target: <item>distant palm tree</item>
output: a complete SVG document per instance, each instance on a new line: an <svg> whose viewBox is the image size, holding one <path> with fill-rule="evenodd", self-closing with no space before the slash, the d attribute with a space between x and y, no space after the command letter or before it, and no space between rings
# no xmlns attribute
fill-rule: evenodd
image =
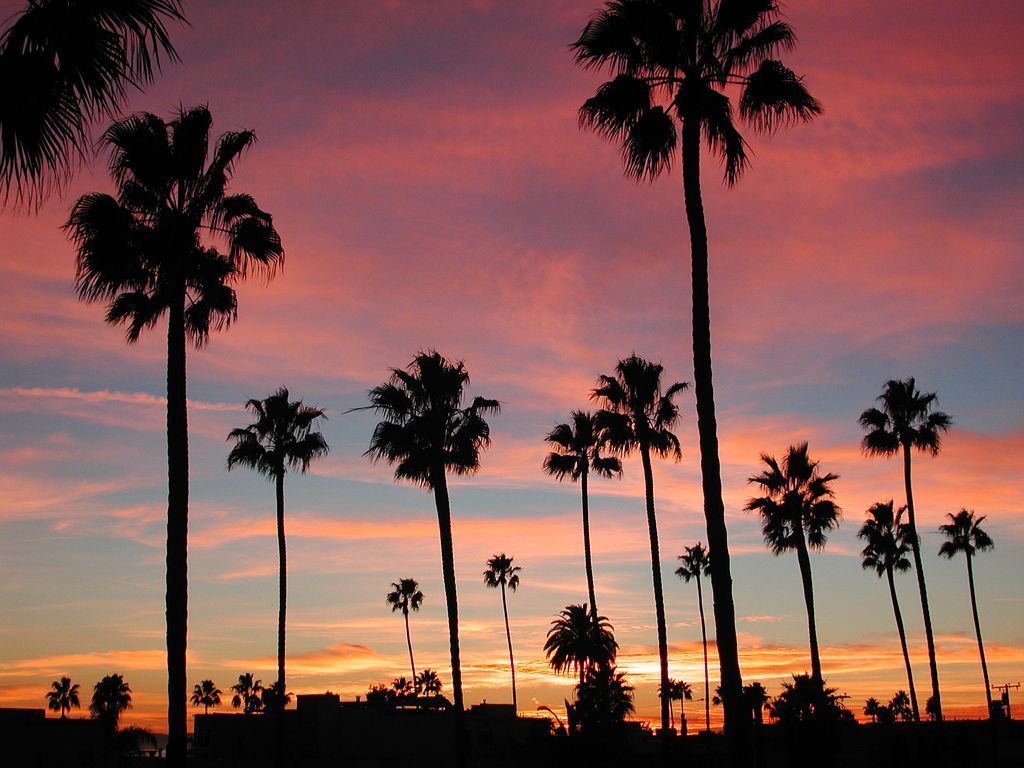
<svg viewBox="0 0 1024 768"><path fill-rule="evenodd" d="M871 697L866 700L863 710L864 714L871 718L872 723L877 723L880 711L882 705L875 697Z"/></svg>
<svg viewBox="0 0 1024 768"><path fill-rule="evenodd" d="M178 57L167 31L167 22L184 22L181 0L29 0L25 9L16 15L0 37L0 79L5 89L0 105L0 203L13 196L18 202L34 206L42 202L50 191L64 184L81 161L92 155L91 126L98 120L112 118L124 108L130 88L141 88L151 82L164 57L176 61Z"/></svg>
<svg viewBox="0 0 1024 768"><path fill-rule="evenodd" d="M587 672L598 667L610 667L614 662L618 647L613 634L613 628L606 617L593 615L585 605L568 605L552 623L543 649L552 668L557 673L576 672L582 685Z"/></svg>
<svg viewBox="0 0 1024 768"><path fill-rule="evenodd" d="M602 439L617 455L626 456L635 451L640 452L645 482L645 491L658 638L661 690L668 690L668 646L657 523L655 511L652 455L680 460L681 454L679 440L671 430L678 420L679 412L673 398L688 385L676 382L662 392L663 366L642 359L635 355L618 362L614 376L601 375L591 397L605 407L596 417ZM661 727L667 736L669 727L669 701L663 697L661 703Z"/></svg>
<svg viewBox="0 0 1024 768"><path fill-rule="evenodd" d="M507 606L506 588L515 593L520 583L520 566L513 566L514 558L503 553L492 556L487 562L487 567L483 573L484 584L489 588L500 589L501 593L510 663L512 685L513 705L514 711L518 712L517 701L517 696L513 650Z"/></svg>
<svg viewBox="0 0 1024 768"><path fill-rule="evenodd" d="M393 680L391 684L391 688L395 694L396 700L403 701L415 695L414 681L402 676Z"/></svg>
<svg viewBox="0 0 1024 768"><path fill-rule="evenodd" d="M292 698L292 694L287 692L276 681L269 686L261 687L259 692L260 708L264 713L272 713L276 714L282 712L290 702ZM278 759L279 764L283 764L283 752L281 748L277 748L275 759ZM278 719L278 727L280 728L283 721Z"/></svg>
<svg viewBox="0 0 1024 768"><path fill-rule="evenodd" d="M418 587L418 583L415 579L407 578L402 578L392 584L393 590L386 595L386 603L391 606L393 612L401 610L404 617L412 675L412 679L418 689L418 678L416 673L409 621L409 612L419 610L425 597Z"/></svg>
<svg viewBox="0 0 1024 768"><path fill-rule="evenodd" d="M51 690L45 694L48 709L55 712L60 712L60 719L66 719L67 714L73 708L80 708L79 685L72 682L69 677L64 676L58 681L53 681Z"/></svg>
<svg viewBox="0 0 1024 768"><path fill-rule="evenodd" d="M543 471L559 480L579 481L582 495L583 531L585 566L591 610L596 615L598 611L595 592L591 550L589 514L588 477L591 471L602 477L610 477L623 474L621 462L617 457L601 455L602 444L593 413L576 410L570 414L571 424L557 424L545 439L555 448L545 456Z"/></svg>
<svg viewBox="0 0 1024 768"><path fill-rule="evenodd" d="M570 730L575 726L584 734L606 737L620 727L627 717L634 713L633 687L626 682L625 674L618 672L613 664L590 666L575 690L577 700L575 705L570 705ZM592 613L588 617L592 627L594 620Z"/></svg>
<svg viewBox="0 0 1024 768"><path fill-rule="evenodd" d="M131 689L120 674L113 674L104 677L95 685L89 709L92 717L103 722L109 734L113 734L117 729L121 714L132 706L132 694Z"/></svg>
<svg viewBox="0 0 1024 768"><path fill-rule="evenodd" d="M910 699L906 691L898 690L888 704L888 708L894 717L904 722L915 721Z"/></svg>
<svg viewBox="0 0 1024 768"><path fill-rule="evenodd" d="M705 687L705 697L706 731L710 733L710 715L711 693L709 675L708 650L706 627L703 605L701 577L711 574L710 559L707 551L699 541L694 547L685 547L685 553L678 558L683 564L674 572L687 583L692 580L696 581L698 596L698 603L702 635Z"/></svg>
<svg viewBox="0 0 1024 768"><path fill-rule="evenodd" d="M679 701L681 705L681 724L685 722L685 707L684 700L692 700L692 689L689 683L671 678L669 679L668 698L670 705L670 727L675 728L674 713L674 709L671 705L672 701ZM664 696L664 692L659 689L659 696Z"/></svg>
<svg viewBox="0 0 1024 768"><path fill-rule="evenodd" d="M449 361L435 351L418 353L407 369L392 369L390 380L369 391L370 407L384 419L376 427L366 454L375 460L382 459L395 466L395 479L408 481L432 491L438 516L443 574L448 617L453 691L456 767L465 768L467 754L459 642L458 613L450 503L446 474L471 475L479 469L481 451L490 445L490 430L484 416L501 411L499 401L476 397L468 407L462 407L469 375L463 363Z"/></svg>
<svg viewBox="0 0 1024 768"><path fill-rule="evenodd" d="M870 456L893 456L902 452L910 540L914 558L928 650L932 692L932 711L936 720L943 720L934 639L917 529L912 487L911 454L913 449L930 452L933 457L940 452L942 436L952 425L952 418L944 412L933 410L937 401L936 393L922 393L917 389L915 379L911 377L904 380L889 380L878 398L879 408L869 408L860 415L859 424L868 431L862 441L862 450Z"/></svg>
<svg viewBox="0 0 1024 768"><path fill-rule="evenodd" d="M757 681L744 685L743 690L744 699L752 713L752 718L755 725L761 725L763 721L763 710L769 699L767 692L763 685Z"/></svg>
<svg viewBox="0 0 1024 768"><path fill-rule="evenodd" d="M862 553L862 566L866 569L874 569L879 576L885 575L887 579L906 669L912 713L915 723L920 721L918 702L906 638L906 634L898 601L894 578L894 571L906 572L911 567L906 555L911 549L909 528L899 521L906 508L902 506L894 513L894 501L876 503L868 511L869 516L857 534L866 543Z"/></svg>
<svg viewBox="0 0 1024 768"><path fill-rule="evenodd" d="M442 690L442 683L436 672L430 669L423 669L416 679L416 687L426 696L439 696Z"/></svg>
<svg viewBox="0 0 1024 768"><path fill-rule="evenodd" d="M282 387L263 400L251 399L245 404L257 420L246 427L233 429L227 439L235 441L227 459L227 467L229 471L236 466L244 466L256 471L275 483L277 531L279 564L279 601L277 663L277 682L279 690L285 690L285 647L287 587L284 480L288 470L305 473L313 461L327 454L329 449L323 435L314 429L318 421L327 418L323 409L304 405L301 400L290 401L288 388Z"/></svg>
<svg viewBox="0 0 1024 768"><path fill-rule="evenodd" d="M204 706L204 714L208 714L209 708L220 706L222 692L211 679L206 679L195 685L190 700L194 707Z"/></svg>
<svg viewBox="0 0 1024 768"><path fill-rule="evenodd" d="M761 454L761 460L767 466L762 472L749 478L748 482L758 485L767 495L750 499L745 506L746 510L760 512L764 540L775 556L795 549L798 558L807 613L812 672L812 676L819 684L823 681L817 636L809 549L823 549L827 541L827 533L838 526L840 510L833 500L832 484L839 476L833 473L819 474L819 462L812 460L808 453L808 444L804 442L790 447L780 462L770 454Z"/></svg>
<svg viewBox="0 0 1024 768"><path fill-rule="evenodd" d="M803 722L839 722L852 720L852 714L843 706L841 697L834 688L826 687L823 682L805 674L793 675L793 683L783 683L780 695L768 703L768 710L771 717L783 724Z"/></svg>
<svg viewBox="0 0 1024 768"><path fill-rule="evenodd" d="M239 676L238 682L230 687L234 694L232 698L232 705L235 709L242 708L244 713L248 715L262 710L263 706L261 695L264 689L260 680L255 678L253 673L244 673Z"/></svg>
<svg viewBox="0 0 1024 768"><path fill-rule="evenodd" d="M712 578L717 644L726 699L726 731L735 734L735 748L742 751L750 719L743 704L719 454L712 371L708 267L708 239L700 183L701 137L705 139L712 154L724 160L726 183L732 186L747 166L746 142L737 129L728 90L739 88L739 115L756 129L771 132L781 125L811 119L822 111L819 103L809 95L800 78L773 57L795 45L796 37L774 2L679 3L674 0L610 0L590 20L573 46L577 62L587 69L605 68L613 76L580 108L580 122L620 145L627 175L638 180L657 178L672 166L678 148L682 170L684 201L689 228L692 275L692 327L694 371L705 517L713 567Z"/></svg>
<svg viewBox="0 0 1024 768"><path fill-rule="evenodd" d="M978 613L973 572L973 557L976 553L993 549L994 544L989 534L980 527L981 522L985 520L986 516L975 517L973 511L962 509L957 513L947 515L951 522L940 526L940 530L948 539L940 545L939 554L950 560L960 553L965 555L972 609L982 668L989 715L993 712L991 690Z"/></svg>
<svg viewBox="0 0 1024 768"><path fill-rule="evenodd" d="M205 346L212 331L227 327L238 315L233 284L255 269L270 277L283 258L282 244L270 218L248 194L228 194L228 185L240 154L256 140L252 131L230 132L223 135L207 163L212 119L206 106L188 110L182 109L168 124L154 114L142 113L113 124L101 139L112 152L110 169L118 189L117 198L104 194L86 194L75 203L66 226L77 250L76 276L79 298L87 302L107 301L107 323L128 325L126 339L132 344L167 313L167 407L168 497L166 614L168 661L168 759L176 766L183 765L186 745L187 685L186 662L187 606L188 448L186 373L186 345ZM209 236L227 244L225 254L202 242Z"/></svg>

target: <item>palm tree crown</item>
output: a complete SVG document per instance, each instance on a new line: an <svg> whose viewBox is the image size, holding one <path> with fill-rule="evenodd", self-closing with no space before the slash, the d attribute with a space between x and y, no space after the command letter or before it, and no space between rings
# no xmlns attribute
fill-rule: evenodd
<svg viewBox="0 0 1024 768"><path fill-rule="evenodd" d="M993 549L994 543L989 534L980 527L986 516L975 517L975 513L966 509L962 509L955 514L947 514L950 523L939 526L939 530L948 538L940 545L939 554L947 559L951 559L961 553L969 557L980 551L987 551Z"/></svg>
<svg viewBox="0 0 1024 768"><path fill-rule="evenodd" d="M222 692L211 679L206 679L194 686L193 692L190 698L190 702L196 707L203 706L206 712L212 707L220 706Z"/></svg>
<svg viewBox="0 0 1024 768"><path fill-rule="evenodd" d="M239 674L238 682L230 687L233 694L231 703L234 708L242 708L245 714L249 714L260 711L263 706L261 695L263 688L261 680L255 678L253 673Z"/></svg>
<svg viewBox="0 0 1024 768"><path fill-rule="evenodd" d="M393 613L400 610L407 616L410 610L415 611L419 610L424 599L423 593L419 590L417 580L410 578L402 578L397 582L392 583L392 590L386 595L386 603L391 606Z"/></svg>
<svg viewBox="0 0 1024 768"><path fill-rule="evenodd" d="M585 474L592 472L606 478L622 474L622 463L616 456L602 456L601 449L603 447L594 413L577 410L570 414L571 423L562 423L555 426L545 439L554 449L544 458L543 471L559 480L577 481Z"/></svg>
<svg viewBox="0 0 1024 768"><path fill-rule="evenodd" d="M514 558L501 553L488 559L486 569L483 573L483 579L486 586L492 588L507 587L510 591L515 592L519 586L520 580L519 574L521 567L513 565Z"/></svg>
<svg viewBox="0 0 1024 768"><path fill-rule="evenodd" d="M58 681L53 681L51 690L45 694L48 709L55 712L59 712L61 719L66 719L67 714L73 708L80 708L79 687L78 683L73 683L69 677L64 676Z"/></svg>
<svg viewBox="0 0 1024 768"><path fill-rule="evenodd" d="M866 543L862 551L862 568L873 569L881 577L891 570L905 573L912 567L907 555L911 550L909 527L899 521L906 509L905 505L894 511L894 501L875 503L868 511L868 516L857 535Z"/></svg>
<svg viewBox="0 0 1024 768"><path fill-rule="evenodd" d="M263 400L250 399L246 405L256 419L254 423L231 431L228 439L236 441L227 458L228 469L241 465L257 471L272 480L285 473L290 469L305 473L313 460L326 455L329 449L322 433L313 430L314 423L327 417L323 409L304 405L302 401L290 401L288 388L282 387Z"/></svg>
<svg viewBox="0 0 1024 768"><path fill-rule="evenodd" d="M911 377L903 380L889 380L878 399L880 407L866 409L859 418L860 425L868 431L862 441L862 449L870 455L885 456L895 455L901 447L914 448L936 455L940 451L942 435L952 424L952 418L946 413L933 410L938 396L934 393L922 393L916 387L916 380Z"/></svg>
<svg viewBox="0 0 1024 768"><path fill-rule="evenodd" d="M577 672L582 682L587 671L596 668L607 668L613 664L618 648L613 633L613 628L606 617L593 615L585 605L568 605L552 623L543 649L554 672Z"/></svg>
<svg viewBox="0 0 1024 768"><path fill-rule="evenodd" d="M677 557L683 564L674 572L687 583L693 580L699 580L701 576L710 576L710 561L707 549L699 541L696 545L684 547L684 554Z"/></svg>
<svg viewBox="0 0 1024 768"><path fill-rule="evenodd" d="M132 694L131 689L120 674L113 674L104 677L96 683L89 709L92 717L104 721L111 730L116 730L121 714L132 706Z"/></svg>

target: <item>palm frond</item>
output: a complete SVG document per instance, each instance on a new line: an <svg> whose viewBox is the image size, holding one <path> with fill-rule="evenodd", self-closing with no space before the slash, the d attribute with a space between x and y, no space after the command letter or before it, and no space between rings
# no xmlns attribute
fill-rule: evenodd
<svg viewBox="0 0 1024 768"><path fill-rule="evenodd" d="M740 115L759 130L771 133L782 126L809 121L822 112L822 107L819 101L810 95L802 79L778 60L766 59L748 78L743 88L740 100Z"/></svg>

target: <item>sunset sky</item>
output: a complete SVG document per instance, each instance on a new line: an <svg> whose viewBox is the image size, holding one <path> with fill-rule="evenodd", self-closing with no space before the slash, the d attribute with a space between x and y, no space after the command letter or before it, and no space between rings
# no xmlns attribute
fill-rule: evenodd
<svg viewBox="0 0 1024 768"><path fill-rule="evenodd" d="M451 684L436 519L431 497L363 458L375 422L368 413L348 414L387 373L427 347L467 363L475 393L502 401L479 475L451 483L467 703L511 701L500 599L480 578L487 557L505 551L523 568L521 590L509 599L522 711L561 706L573 683L548 671L541 646L551 619L565 605L586 600L577 487L542 475L545 432L587 401L594 380L631 351L664 363L669 380L691 381L689 246L678 172L641 186L623 178L617 148L577 126L576 110L603 78L575 67L568 48L599 1L187 2L189 26L172 30L180 56L129 107L168 115L178 105L209 104L217 132L251 127L260 139L239 165L233 190L250 192L274 217L288 256L275 281L240 286L238 323L189 359L191 465L189 685L211 676L225 692L243 671L273 681L277 610L273 486L250 471L226 472L227 432L249 422L241 404L281 386L328 411L329 457L287 483L289 567L288 680L293 693L336 691L349 698L408 672L403 623L383 600L392 580L416 577L427 598L411 625L417 661ZM997 546L974 565L992 683L1024 677L1024 183L1024 10L1018 1L809 1L785 6L801 42L787 60L825 107L820 120L770 137L751 135L753 168L735 189L724 188L718 164L705 157L703 180L710 235L712 326L720 435L743 675L777 693L790 674L809 670L806 622L796 558L767 552L756 520L742 511L760 455L804 440L836 482L843 526L812 559L824 674L859 714L868 695L886 700L906 682L885 580L861 569L856 532L872 502L904 498L899 461L863 457L857 418L890 378L914 377L956 421L938 457L915 457L915 488L945 707L951 716L982 715L985 701L963 562L938 559L941 518L966 506L983 516ZM0 618L0 706L42 707L49 682L66 673L88 690L105 673L124 673L136 697L127 721L165 729L164 571L166 500L164 323L133 346L73 294L74 251L60 229L77 195L113 189L102 158L35 214L0 211ZM591 482L595 574L601 609L613 624L641 718L656 715L657 655L642 477L638 460L627 460L624 479ZM654 465L668 612L671 674L704 696L696 590L672 575L683 547L705 539L692 391L682 393L682 462ZM897 580L920 697L927 698L927 655L915 582L908 573ZM25 0L0 0L0 17L22 8ZM686 704L693 729L703 704Z"/></svg>

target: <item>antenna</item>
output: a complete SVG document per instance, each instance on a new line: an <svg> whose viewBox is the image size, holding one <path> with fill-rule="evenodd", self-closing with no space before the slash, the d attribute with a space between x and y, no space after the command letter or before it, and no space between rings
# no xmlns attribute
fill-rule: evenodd
<svg viewBox="0 0 1024 768"><path fill-rule="evenodd" d="M1000 691L1002 695L998 702L993 703L993 711L998 707L1001 716L1008 720L1012 719L1010 705L1009 689L1020 689L1020 682L1013 684L1005 683L1002 685L994 685L990 687L994 690Z"/></svg>

